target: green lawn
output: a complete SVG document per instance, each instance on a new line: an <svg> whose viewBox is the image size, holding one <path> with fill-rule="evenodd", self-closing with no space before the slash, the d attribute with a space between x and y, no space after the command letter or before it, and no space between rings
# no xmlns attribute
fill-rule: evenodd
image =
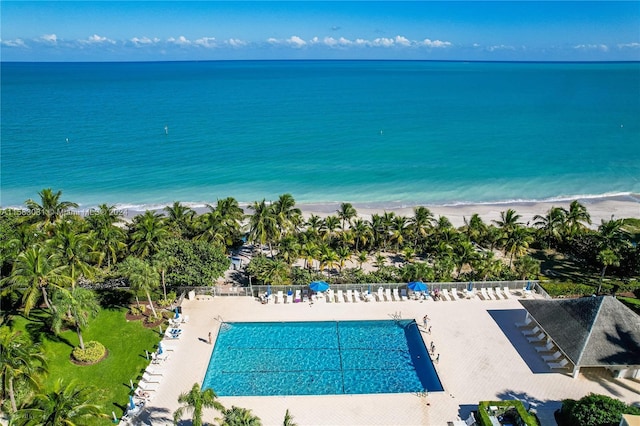
<svg viewBox="0 0 640 426"><path fill-rule="evenodd" d="M70 361L70 356L73 346L78 346L78 338L75 331L64 331L57 337L48 332L44 323L46 316L43 312L32 311L31 318L27 319L19 316L14 317L13 328L27 331L35 342L41 342L48 360L49 373L44 386L49 390L58 378L62 378L66 381L74 380L81 384L93 386L98 390L98 403L104 407L104 411L111 419L113 410L119 418L123 414L123 410L127 403L130 391L129 380L133 380L134 386L149 362L146 358L145 349L152 353L160 339L158 329L151 330L143 327L141 321L127 321L125 317L126 309L122 308L102 309L83 332L84 341L96 340L102 343L108 350L108 357L96 365L86 366L77 366ZM104 425L111 424L110 420L96 420L94 425Z"/></svg>

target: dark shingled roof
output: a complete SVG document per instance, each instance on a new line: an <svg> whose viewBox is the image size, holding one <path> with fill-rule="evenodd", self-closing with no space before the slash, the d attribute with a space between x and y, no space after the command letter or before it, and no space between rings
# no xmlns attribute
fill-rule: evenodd
<svg viewBox="0 0 640 426"><path fill-rule="evenodd" d="M520 300L521 304L575 366L617 366L640 365L640 317L612 296L599 296L574 299L542 300Z"/></svg>

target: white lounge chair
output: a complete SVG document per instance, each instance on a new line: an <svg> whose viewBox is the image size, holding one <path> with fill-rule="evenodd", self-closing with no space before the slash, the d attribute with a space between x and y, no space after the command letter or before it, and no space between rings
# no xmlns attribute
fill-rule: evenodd
<svg viewBox="0 0 640 426"><path fill-rule="evenodd" d="M480 292L483 300L489 300L490 298L490 297L487 292L486 288L481 288Z"/></svg>
<svg viewBox="0 0 640 426"><path fill-rule="evenodd" d="M490 287L488 288L487 289L487 293L490 299L495 300L497 300L497 298L493 291L494 290Z"/></svg>
<svg viewBox="0 0 640 426"><path fill-rule="evenodd" d="M399 292L398 288L394 288L392 292L394 300L397 301L401 301L403 300L400 295Z"/></svg>
<svg viewBox="0 0 640 426"><path fill-rule="evenodd" d="M307 289L303 289L305 290L302 293L302 297L301 301L304 303L309 302L310 300L309 292ZM298 292L301 290L297 290L296 293L296 297L299 297ZM298 302L301 300L296 301L294 298L293 303Z"/></svg>
<svg viewBox="0 0 640 426"><path fill-rule="evenodd" d="M142 380L147 383L160 383L162 376L155 375L151 375L146 373L144 373L142 377Z"/></svg>
<svg viewBox="0 0 640 426"><path fill-rule="evenodd" d="M459 296L456 288L452 288L450 292L451 297L453 301L455 301L459 300Z"/></svg>
<svg viewBox="0 0 640 426"><path fill-rule="evenodd" d="M161 345L163 352L166 351L175 351L177 347L167 343L162 343Z"/></svg>
<svg viewBox="0 0 640 426"><path fill-rule="evenodd" d="M407 290L403 288L403 289L400 290L401 298L401 300L406 301L408 300Z"/></svg>
<svg viewBox="0 0 640 426"><path fill-rule="evenodd" d="M552 370L555 369L563 369L567 368L568 361L566 360L568 359L563 359L557 362L547 362L547 364Z"/></svg>
<svg viewBox="0 0 640 426"><path fill-rule="evenodd" d="M385 295L386 301L392 301L392 298L391 289L387 288L386 290L385 288Z"/></svg>
<svg viewBox="0 0 640 426"><path fill-rule="evenodd" d="M145 371L145 374L162 376L165 372L164 370L155 368L152 366L148 366Z"/></svg>
<svg viewBox="0 0 640 426"><path fill-rule="evenodd" d="M524 322L519 322L515 323L516 326L520 328L526 327L529 326L532 322L532 318L528 315L527 315Z"/></svg>
<svg viewBox="0 0 640 426"><path fill-rule="evenodd" d="M527 339L530 343L539 342L540 342L547 338L546 337L545 333L542 332L538 334L539 335L528 337Z"/></svg>
<svg viewBox="0 0 640 426"><path fill-rule="evenodd" d="M441 298L442 300L451 301L452 299L453 298L449 295L449 291L446 289L442 289L441 292Z"/></svg>
<svg viewBox="0 0 640 426"><path fill-rule="evenodd" d="M288 293L284 295L284 302L285 304L289 304L293 302L294 295L293 291L289 291L291 292L286 292Z"/></svg>
<svg viewBox="0 0 640 426"><path fill-rule="evenodd" d="M551 361L555 361L559 360L562 356L562 353L559 351L557 351L550 355L544 355L542 356L543 360L547 362Z"/></svg>
<svg viewBox="0 0 640 426"><path fill-rule="evenodd" d="M522 330L522 334L525 336L532 336L537 334L541 331L539 327L540 326L536 326L532 329L528 329Z"/></svg>
<svg viewBox="0 0 640 426"><path fill-rule="evenodd" d="M543 346L534 346L534 349L538 352L550 352L554 350L555 348L555 346L551 340L550 340Z"/></svg>
<svg viewBox="0 0 640 426"><path fill-rule="evenodd" d="M337 296L335 300L336 300L336 303L341 303L344 299L344 295L342 290L337 290Z"/></svg>
<svg viewBox="0 0 640 426"><path fill-rule="evenodd" d="M329 289L327 292L327 301L330 303L334 302L334 297L335 297L333 289Z"/></svg>
<svg viewBox="0 0 640 426"><path fill-rule="evenodd" d="M349 303L353 301L353 291L351 290L346 290L346 293L345 302Z"/></svg>
<svg viewBox="0 0 640 426"><path fill-rule="evenodd" d="M503 289L503 293L505 294L506 298L512 298L512 295L508 287L506 285Z"/></svg>
<svg viewBox="0 0 640 426"><path fill-rule="evenodd" d="M373 293L369 292L365 292L363 297L366 302L376 301L376 299Z"/></svg>
<svg viewBox="0 0 640 426"><path fill-rule="evenodd" d="M476 292L475 288L470 289L472 290L466 289L465 296L466 299L471 299L475 298L476 294Z"/></svg>
<svg viewBox="0 0 640 426"><path fill-rule="evenodd" d="M500 287L495 287L494 289L496 296L498 300L506 299L506 296L503 296L501 291Z"/></svg>
<svg viewBox="0 0 640 426"><path fill-rule="evenodd" d="M379 302L385 301L384 300L384 289L381 287L379 287L377 291L377 298Z"/></svg>
<svg viewBox="0 0 640 426"><path fill-rule="evenodd" d="M354 303L358 303L360 300L361 296L358 290L354 290L353 293L353 299Z"/></svg>
<svg viewBox="0 0 640 426"><path fill-rule="evenodd" d="M281 290L277 292L275 303L282 304L284 304L284 299L283 290L282 292Z"/></svg>
<svg viewBox="0 0 640 426"><path fill-rule="evenodd" d="M527 284L522 290L522 296L525 298L529 297L532 295L530 282L529 284L528 282Z"/></svg>
<svg viewBox="0 0 640 426"><path fill-rule="evenodd" d="M157 390L159 386L159 383L148 383L141 381L138 384L138 389L140 389L146 392L152 392Z"/></svg>
<svg viewBox="0 0 640 426"><path fill-rule="evenodd" d="M299 289L295 291L294 302L301 302L302 300L301 296L301 292Z"/></svg>

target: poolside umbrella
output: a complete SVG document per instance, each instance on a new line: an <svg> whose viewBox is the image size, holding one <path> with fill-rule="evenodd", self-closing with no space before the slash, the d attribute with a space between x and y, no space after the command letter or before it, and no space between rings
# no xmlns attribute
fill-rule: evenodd
<svg viewBox="0 0 640 426"><path fill-rule="evenodd" d="M134 404L133 396L129 395L129 402L128 407L130 410L134 410L136 407L135 402Z"/></svg>
<svg viewBox="0 0 640 426"><path fill-rule="evenodd" d="M321 292L325 291L329 288L329 284L327 282L323 281L315 281L310 283L309 288L313 291L317 292Z"/></svg>
<svg viewBox="0 0 640 426"><path fill-rule="evenodd" d="M158 346L157 354L160 355L163 353L163 349L161 343L159 343Z"/></svg>
<svg viewBox="0 0 640 426"><path fill-rule="evenodd" d="M179 318L179 314L178 307L176 307L175 310L175 314L174 318L177 319Z"/></svg>
<svg viewBox="0 0 640 426"><path fill-rule="evenodd" d="M271 295L271 289L270 285L267 285L267 292L266 290L267 296L269 296Z"/></svg>
<svg viewBox="0 0 640 426"><path fill-rule="evenodd" d="M473 291L473 282L469 282L468 285L467 289L469 292Z"/></svg>
<svg viewBox="0 0 640 426"><path fill-rule="evenodd" d="M409 282L407 286L410 290L415 291L425 291L427 290L427 286L424 282L420 281L412 281L414 282Z"/></svg>

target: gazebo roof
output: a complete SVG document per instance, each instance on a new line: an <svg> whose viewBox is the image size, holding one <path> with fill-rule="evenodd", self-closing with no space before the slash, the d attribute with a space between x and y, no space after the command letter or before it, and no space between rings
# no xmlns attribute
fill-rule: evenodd
<svg viewBox="0 0 640 426"><path fill-rule="evenodd" d="M543 300L520 300L520 302L533 318L575 366L619 366L640 365L640 317L612 296L600 296L571 299Z"/></svg>

